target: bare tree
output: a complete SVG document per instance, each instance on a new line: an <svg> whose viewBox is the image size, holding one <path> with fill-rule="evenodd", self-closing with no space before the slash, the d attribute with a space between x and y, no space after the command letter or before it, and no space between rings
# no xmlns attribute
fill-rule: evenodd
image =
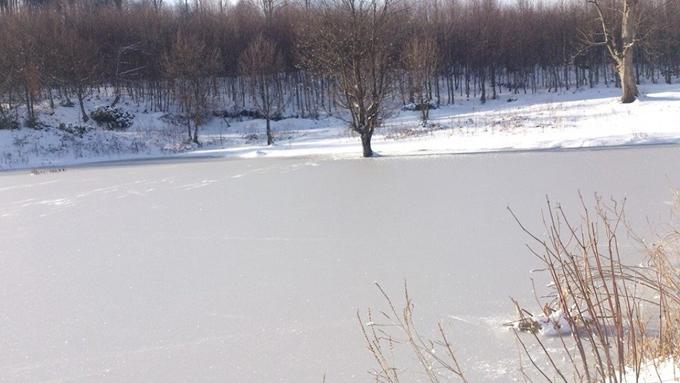
<svg viewBox="0 0 680 383"><path fill-rule="evenodd" d="M0 31L7 35L2 37L4 45L3 49L4 75L0 75L1 80L4 76L3 84L9 92L11 99L12 93L21 94L26 106L26 122L30 125L36 122L34 103L39 95L42 82L42 70L45 59L41 35L29 25L30 16L23 14L16 14L13 18L9 19Z"/></svg>
<svg viewBox="0 0 680 383"><path fill-rule="evenodd" d="M133 44L126 45L118 49L116 53L115 64L113 75L113 84L115 97L110 106L113 107L120 101L122 84L133 79L138 76L141 71L145 66L141 65L138 66L133 64L131 65L129 61L127 61L127 56L131 56L139 51L140 47L140 43L131 43Z"/></svg>
<svg viewBox="0 0 680 383"><path fill-rule="evenodd" d="M69 18L66 22L57 24L55 33L58 37L53 47L54 60L56 64L56 70L51 78L57 83L73 91L77 97L82 121L87 122L89 118L84 105L84 100L87 93L96 83L101 73L99 47L89 31L84 28L78 28L78 24ZM74 19L78 16L74 15Z"/></svg>
<svg viewBox="0 0 680 383"><path fill-rule="evenodd" d="M621 101L624 103L632 103L637 99L638 91L634 65L634 48L638 42L637 28L639 23L640 13L640 0L619 0L620 6L614 10L615 14L621 14L621 34L619 38L613 34L614 28L613 23L610 19L606 17L604 8L599 0L587 0L587 2L593 5L597 13L597 17L601 25L602 41L592 41L590 45L601 45L606 47L616 66L620 81L621 81L622 93Z"/></svg>
<svg viewBox="0 0 680 383"><path fill-rule="evenodd" d="M166 55L166 71L173 81L181 107L187 115L187 127L189 139L198 145L198 131L207 108L211 76L218 64L219 51L209 48L197 35L196 33L187 29L178 30L171 52ZM193 133L191 125L193 121Z"/></svg>
<svg viewBox="0 0 680 383"><path fill-rule="evenodd" d="M17 1L15 0L0 0L0 13L8 12L7 13L14 11L12 10L16 8L17 8Z"/></svg>
<svg viewBox="0 0 680 383"><path fill-rule="evenodd" d="M272 24L274 14L276 10L280 5L280 0L259 0L260 5L264 14L267 24Z"/></svg>
<svg viewBox="0 0 680 383"><path fill-rule="evenodd" d="M432 106L433 95L432 82L436 75L437 63L439 55L436 41L430 37L422 34L414 36L410 39L404 51L404 63L410 77L410 82L411 92L414 96L416 105L421 114L421 119L424 126L429 118L429 111Z"/></svg>
<svg viewBox="0 0 680 383"><path fill-rule="evenodd" d="M340 0L320 9L319 16L312 30L303 34L303 39L307 39L301 50L309 65L334 76L342 96L339 104L351 113L351 129L361 136L364 158L373 156L371 140L375 130L380 124L382 118L384 102L388 96L392 87L392 78L397 65L400 51L399 42L400 22L405 10L397 0Z"/></svg>
<svg viewBox="0 0 680 383"><path fill-rule="evenodd" d="M175 44L177 31L189 28L206 53L219 52L219 65L203 70L203 96L225 105L250 105L249 76L240 76L240 56L260 33L276 46L282 65L277 80L291 113L302 116L315 115L314 110L333 111L345 106L353 130L361 135L370 154L370 136L384 114L386 101L395 101L393 90L401 91L401 99L415 101L421 83L412 79L421 76L399 60L408 41L422 41L424 35L435 41L439 52L419 57L439 64L422 95L438 104L452 104L456 97L487 99L506 91L515 93L609 84L613 79L622 84L629 100L635 93L635 81L675 82L680 74L680 0L570 0L549 2L493 0L250 0L213 8L205 0L187 2L192 12L183 12L184 2L167 3L160 0L131 1L97 0L0 0L0 59L4 73L0 74L4 112L26 110L26 122L36 119L32 106L56 95L62 97L113 88L115 94L155 112L187 108L187 93L178 91L196 64L188 62L186 71L176 64L176 74L170 74L167 59ZM582 50L583 35L591 44L589 50ZM591 1L601 5L601 18ZM405 3L410 12L402 12Z"/></svg>
<svg viewBox="0 0 680 383"><path fill-rule="evenodd" d="M12 74L13 70L11 61L9 55L0 55L0 129L3 128L3 123L6 118L6 113L3 107L4 97L11 88L12 80ZM11 52L7 46L8 40L0 40L0 51L5 52ZM0 33L4 32L0 26Z"/></svg>
<svg viewBox="0 0 680 383"><path fill-rule="evenodd" d="M280 115L283 108L283 101L281 87L281 83L279 79L282 66L280 56L274 44L260 34L244 51L240 58L240 66L241 73L247 76L253 104L259 113L265 118L266 122L267 145L273 144L273 136L271 126L271 119Z"/></svg>

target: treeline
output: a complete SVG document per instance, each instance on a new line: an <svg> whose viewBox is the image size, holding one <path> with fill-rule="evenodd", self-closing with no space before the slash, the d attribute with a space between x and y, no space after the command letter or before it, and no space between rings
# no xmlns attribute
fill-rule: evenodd
<svg viewBox="0 0 680 383"><path fill-rule="evenodd" d="M114 103L124 96L152 111L182 110L194 125L193 139L208 110L254 108L268 121L285 113L312 118L323 112L332 113L342 103L343 91L338 85L338 73L316 65L314 47L309 41L325 33L323 19L331 13L351 10L355 0L298 1L274 0L240 1L235 5L197 0L171 6L159 0L138 2L71 0L32 0L21 3L14 0L0 0L0 116L19 104L26 106L27 122L37 119L32 106L37 102L79 102L83 120L89 119L82 101L90 94L106 89L116 95ZM398 39L384 40L399 52L398 65L390 67L391 98L404 104L435 105L454 103L457 97L490 99L502 92L529 92L590 87L602 84L616 87L620 80L606 46L598 43L604 38L595 9L585 0L548 2L519 0L512 4L495 0L389 1L373 2L379 8L389 3L398 25L394 32ZM636 80L670 83L680 72L680 0L646 0L640 4L638 42L634 51ZM601 0L614 40L622 26L616 5L621 0Z"/></svg>

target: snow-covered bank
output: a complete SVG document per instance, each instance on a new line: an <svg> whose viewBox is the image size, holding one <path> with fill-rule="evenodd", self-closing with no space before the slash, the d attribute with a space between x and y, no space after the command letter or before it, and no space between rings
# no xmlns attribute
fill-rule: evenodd
<svg viewBox="0 0 680 383"><path fill-rule="evenodd" d="M657 85L642 85L640 99L632 105L619 104L617 88L603 88L531 95L504 95L483 105L477 100L460 100L455 104L432 111L430 125L421 128L417 112L400 112L388 120L374 137L374 150L382 155L440 154L516 150L531 150L631 145L680 143L680 85ZM130 105L121 105L136 115L133 127L124 132L93 129L80 136L54 127L64 124L79 124L77 108L59 107L53 112L43 105L39 117L46 127L40 130L26 129L0 131L0 169L64 165L99 161L174 156L282 157L326 155L341 157L358 157L361 151L359 140L347 129L347 123L338 118L328 117L317 120L303 119L287 119L272 123L277 143L270 147L264 146L264 121L213 118L201 129L200 146L185 145L186 127L175 124L163 113L146 113ZM108 103L106 98L88 100L88 110Z"/></svg>

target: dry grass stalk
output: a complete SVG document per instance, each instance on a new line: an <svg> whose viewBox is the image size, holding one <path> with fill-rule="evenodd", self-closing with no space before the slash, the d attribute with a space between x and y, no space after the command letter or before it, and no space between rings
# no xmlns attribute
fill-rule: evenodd
<svg viewBox="0 0 680 383"><path fill-rule="evenodd" d="M388 306L388 310L379 312L377 316L386 322L378 323L374 310L368 309L366 322L358 311L357 316L368 348L378 367L371 372L377 383L398 383L407 370L398 369L394 361L394 354L400 346L412 352L427 382L435 383L446 381L456 380L467 383L464 375L442 325L438 323L438 339L434 340L425 338L419 334L413 320L414 304L409 295L407 284L404 285L405 302L403 308L397 309L390 297L380 285L375 283Z"/></svg>
<svg viewBox="0 0 680 383"><path fill-rule="evenodd" d="M574 226L561 206L553 206L549 200L547 212L543 219L547 234L543 239L529 231L511 211L521 228L535 243L527 248L545 265L551 281L552 301L543 308L545 318L554 318L554 312L562 313L561 321L554 320L550 325L555 328L568 362L566 367L558 365L539 337L535 335L540 325L517 306L520 317L519 324L521 329L534 333L534 338L550 362L549 369L538 366L533 360L521 338L516 337L536 369L550 382L555 375L561 381L567 382L567 375L573 375L573 380L585 382L605 382L616 383L630 381L631 371L637 382L644 362L678 356L678 345L680 341L680 271L672 261L679 253L675 247L656 245L650 247L646 263L642 265L628 265L623 263L620 248L620 233L625 226L624 205L613 201L606 203L596 196L595 208L590 210L581 196L582 211L580 224ZM680 233L665 240L677 246ZM556 327L563 325L562 320L566 320L569 332Z"/></svg>

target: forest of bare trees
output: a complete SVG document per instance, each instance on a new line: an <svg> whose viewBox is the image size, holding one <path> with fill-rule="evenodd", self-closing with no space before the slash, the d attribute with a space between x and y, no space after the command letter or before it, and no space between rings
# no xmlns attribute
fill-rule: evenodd
<svg viewBox="0 0 680 383"><path fill-rule="evenodd" d="M99 0L0 0L0 119L6 118L18 104L26 108L24 119L29 125L37 120L33 106L37 102L62 103L74 100L87 121L83 99L97 92L109 92L153 111L175 111L185 116L189 138L197 141L199 125L211 111L246 110L267 120L289 116L308 118L345 111L351 129L363 138L365 155L371 155L370 137L383 118L386 105L414 104L426 121L429 108L456 102L457 98L477 98L483 102L507 93L568 90L598 86L621 87L623 103L635 100L638 82L673 82L680 73L680 0L566 0L553 2L481 0L274 0L242 1L233 4L219 0L166 3L161 0L130 2Z"/></svg>

